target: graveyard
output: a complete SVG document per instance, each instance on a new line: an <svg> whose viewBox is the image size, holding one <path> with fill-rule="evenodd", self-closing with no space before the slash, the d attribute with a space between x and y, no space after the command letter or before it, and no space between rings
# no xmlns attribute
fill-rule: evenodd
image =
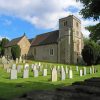
<svg viewBox="0 0 100 100"><path fill-rule="evenodd" d="M86 80L84 79L89 79L93 77L100 77L100 69L99 65L93 66L87 66L89 67L81 66L69 65L63 64L49 63L45 62L27 61L22 62L22 61L18 63L18 61L12 61L8 63L6 63L0 59L0 100L2 99L5 100L10 100L16 97L20 96L25 93L29 92L33 90L52 90L66 86L68 86L75 82L82 81Z"/></svg>

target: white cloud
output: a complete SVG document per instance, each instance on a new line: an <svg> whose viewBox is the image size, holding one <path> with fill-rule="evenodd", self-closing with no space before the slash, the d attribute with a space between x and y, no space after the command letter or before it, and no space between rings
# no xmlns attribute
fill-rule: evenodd
<svg viewBox="0 0 100 100"><path fill-rule="evenodd" d="M7 38L8 40L12 40L10 38L2 36L0 36L0 42L3 38Z"/></svg>
<svg viewBox="0 0 100 100"><path fill-rule="evenodd" d="M72 14L72 12L70 11L66 11L66 9L67 9L71 6L73 6L79 9L83 8L81 4L76 2L76 0L0 0L0 15L7 15L17 17L22 19L34 25L35 27L40 28L49 29L53 29L57 28L58 24L58 19L62 17L69 16L67 15ZM83 25L85 25L85 26L89 23L91 22L91 24L94 22L88 21L83 21L82 17L77 13L79 12L73 14L77 16L80 18L81 18ZM83 27L83 32L86 32L87 33L84 29Z"/></svg>

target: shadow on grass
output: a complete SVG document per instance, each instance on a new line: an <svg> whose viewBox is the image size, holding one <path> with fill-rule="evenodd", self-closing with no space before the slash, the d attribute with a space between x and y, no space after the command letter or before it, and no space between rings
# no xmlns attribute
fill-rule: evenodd
<svg viewBox="0 0 100 100"><path fill-rule="evenodd" d="M55 88L63 86L63 84L58 85L50 84L52 83L39 82L25 81L26 82L21 83L23 82L19 83L8 83L0 82L0 100L12 100L13 98L21 96L23 94L33 90L48 90L55 89Z"/></svg>

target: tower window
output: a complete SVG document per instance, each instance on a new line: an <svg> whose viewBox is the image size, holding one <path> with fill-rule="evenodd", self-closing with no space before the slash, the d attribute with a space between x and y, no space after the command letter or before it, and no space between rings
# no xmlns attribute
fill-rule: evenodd
<svg viewBox="0 0 100 100"><path fill-rule="evenodd" d="M50 49L49 52L49 53L52 57L54 54L54 49Z"/></svg>
<svg viewBox="0 0 100 100"><path fill-rule="evenodd" d="M67 26L67 21L64 21L63 25L64 23L64 26Z"/></svg>

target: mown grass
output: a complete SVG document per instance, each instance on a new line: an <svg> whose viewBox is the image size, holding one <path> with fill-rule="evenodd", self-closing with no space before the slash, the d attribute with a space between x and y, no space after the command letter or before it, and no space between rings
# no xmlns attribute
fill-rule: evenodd
<svg viewBox="0 0 100 100"><path fill-rule="evenodd" d="M16 97L17 96L19 96L29 91L35 90L54 89L56 88L70 85L74 82L78 81L82 81L89 78L94 77L99 77L100 75L100 67L98 64L96 67L98 70L98 72L94 74L91 74L90 76L89 71L89 67L87 67L87 75L85 76L80 77L79 74L79 72L76 72L76 67L73 65L68 65L68 67L71 66L73 71L73 79L68 79L68 75L67 74L66 79L65 81L61 81L60 76L59 74L58 77L58 81L56 82L51 82L51 75L50 66L54 66L57 65L55 66L61 65L59 66L63 65L64 67L67 65L61 64L45 63L42 62L43 66L45 67L47 64L48 68L48 76L44 77L43 75L42 77L42 72L39 73L39 77L35 78L34 79L33 73L30 69L30 75L28 76L31 76L27 79L23 79L22 77L22 73L19 73L18 75L18 79L16 80L10 80L10 74L6 72L7 71L3 69L2 65L0 65L1 66L0 69L0 98L2 98L6 100L10 100ZM34 63L33 61L29 61L30 64ZM84 66L79 66L79 70L80 69Z"/></svg>

